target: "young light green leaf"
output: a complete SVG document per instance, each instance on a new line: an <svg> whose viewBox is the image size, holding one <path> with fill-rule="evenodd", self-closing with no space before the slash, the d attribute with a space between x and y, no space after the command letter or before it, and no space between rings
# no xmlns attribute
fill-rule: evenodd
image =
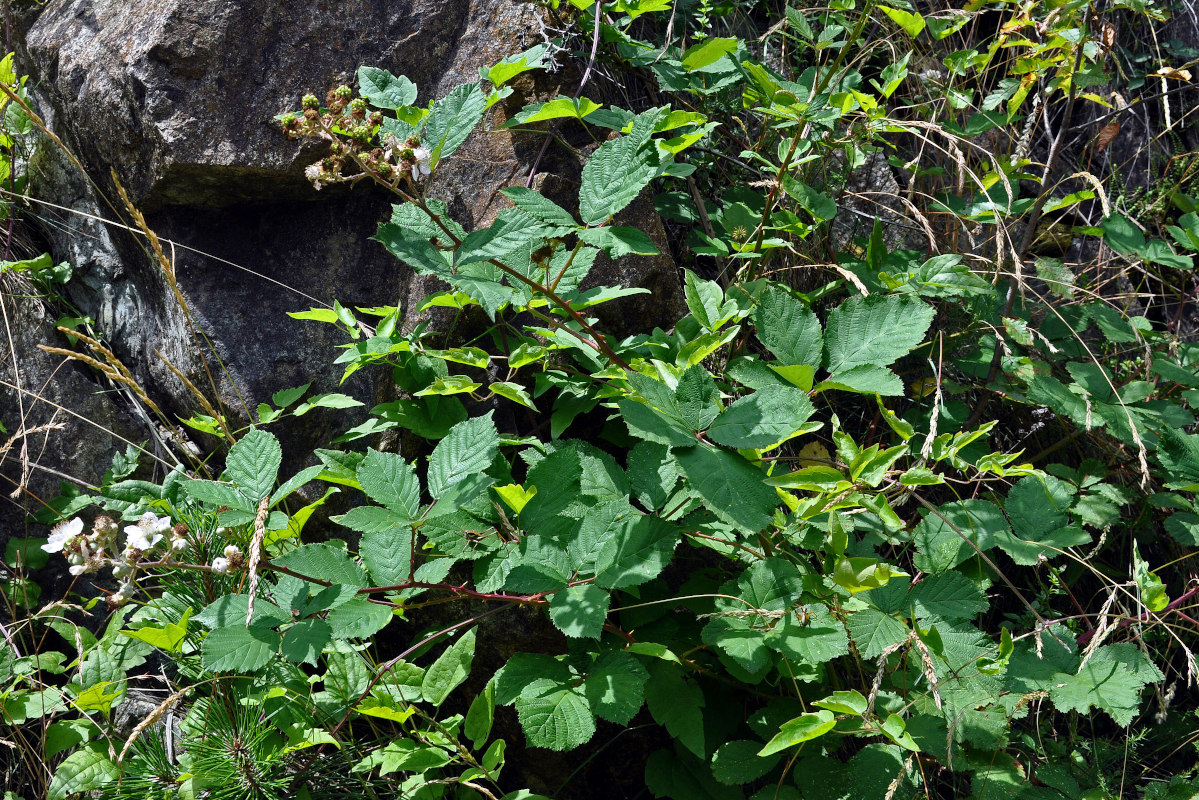
<svg viewBox="0 0 1199 800"><path fill-rule="evenodd" d="M486 741L490 734L494 721L495 709L495 681L489 681L481 692L472 701L463 724L463 732L472 743L476 749L480 748Z"/></svg>
<svg viewBox="0 0 1199 800"><path fill-rule="evenodd" d="M758 756L768 756L809 740L814 739L830 731L835 725L835 718L832 712L825 710L805 714L782 725L778 734L774 737L758 752Z"/></svg>

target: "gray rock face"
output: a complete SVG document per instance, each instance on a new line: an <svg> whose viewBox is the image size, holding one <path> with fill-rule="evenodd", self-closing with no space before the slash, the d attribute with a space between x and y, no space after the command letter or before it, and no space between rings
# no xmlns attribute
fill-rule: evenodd
<svg viewBox="0 0 1199 800"><path fill-rule="evenodd" d="M31 193L66 208L40 211L52 220L43 231L57 260L70 260L77 271L66 292L76 307L95 319L112 348L168 413L189 415L196 400L165 362L180 370L239 425L254 419L251 409L278 390L313 381L313 391L346 390L370 405L389 396L389 376L362 371L339 388L340 368L330 366L344 337L330 326L292 320L285 313L340 301L346 306L411 305L434 288L369 239L389 212L390 196L365 184L314 191L301 172L320 155L314 145L285 140L273 116L298 107L300 96L352 80L361 64L381 66L418 83L421 104L441 96L458 83L477 79L478 68L543 41L539 7L523 0L317 0L300 6L289 0L54 0L24 13L18 47L19 69L29 72L39 111L85 166L85 177L52 148L44 147L30 166ZM541 145L542 136L498 129L526 101L558 91L552 76L523 81L516 95L493 109L478 132L438 172L430 189L468 229L487 224L506 203L497 189L524 180ZM648 285L659 300L612 311L632 329L671 324L682 302L678 278L669 256L601 264L592 281ZM277 429L288 455L297 461L355 420L345 414L317 411ZM130 221L116 195L111 170L159 235L190 319L140 233L75 214ZM567 165L566 183L576 180L578 166L551 148L541 171ZM660 225L650 210L635 219L665 249Z"/></svg>

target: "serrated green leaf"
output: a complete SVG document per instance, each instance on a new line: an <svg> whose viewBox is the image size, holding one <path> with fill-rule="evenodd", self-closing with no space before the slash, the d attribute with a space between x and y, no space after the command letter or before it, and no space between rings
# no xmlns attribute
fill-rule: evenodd
<svg viewBox="0 0 1199 800"><path fill-rule="evenodd" d="M335 584L339 584L361 588L367 585L366 573L344 549L335 545L322 543L303 545L284 555L274 559L274 563L287 568L303 576L325 580Z"/></svg>
<svg viewBox="0 0 1199 800"><path fill-rule="evenodd" d="M183 484L184 491L191 497L213 508L225 507L246 511L256 511L256 504L230 483L225 483L202 480L186 480Z"/></svg>
<svg viewBox="0 0 1199 800"><path fill-rule="evenodd" d="M697 683L687 680L681 668L667 664L655 664L650 667L650 676L646 686L646 699L649 710L655 721L664 726L669 734L677 741L697 756L702 758L706 757L703 717L705 702L703 691Z"/></svg>
<svg viewBox="0 0 1199 800"><path fill-rule="evenodd" d="M468 632L464 634L441 654L435 662L426 670L421 687L421 693L426 702L439 706L448 697L450 693L468 677L474 657L476 637L476 629L472 627Z"/></svg>
<svg viewBox="0 0 1199 800"><path fill-rule="evenodd" d="M1050 690L1050 698L1059 710L1086 713L1093 707L1105 711L1118 724L1127 728L1139 708L1140 692L1145 685L1163 680L1165 675L1132 643L1119 643L1098 648L1087 663L1073 676L1058 673L1054 679L1055 685Z"/></svg>
<svg viewBox="0 0 1199 800"><path fill-rule="evenodd" d="M254 622L247 629L243 615L241 620L227 626L214 629L205 638L201 647L202 663L205 670L211 672L249 673L265 667L279 649L281 637L262 622Z"/></svg>
<svg viewBox="0 0 1199 800"><path fill-rule="evenodd" d="M736 51L739 45L739 41L736 37L720 38L711 37L704 40L700 43L688 48L681 58L682 67L689 72L701 69L714 63L728 54Z"/></svg>
<svg viewBox="0 0 1199 800"><path fill-rule="evenodd" d="M447 436L439 442L431 455L427 477L429 493L439 499L451 487L473 474L481 473L490 466L498 452L499 436L492 418L494 412L489 412L485 415L459 423L452 428Z"/></svg>
<svg viewBox="0 0 1199 800"><path fill-rule="evenodd" d="M530 745L558 751L573 749L589 741L595 732L595 721L581 686L563 685L547 678L540 678L531 682L516 702L518 718Z"/></svg>
<svg viewBox="0 0 1199 800"><path fill-rule="evenodd" d="M606 618L611 598L609 593L593 584L578 584L557 592L550 601L549 616L556 627L569 637L598 639Z"/></svg>
<svg viewBox="0 0 1199 800"><path fill-rule="evenodd" d="M281 447L275 436L269 432L255 429L249 432L231 448L226 459L225 477L243 491L254 506L261 500L270 496L275 484L282 457Z"/></svg>
<svg viewBox="0 0 1199 800"><path fill-rule="evenodd" d="M760 303L753 312L753 319L761 343L785 365L819 365L821 361L823 335L819 321L810 308L781 288L770 286L762 295Z"/></svg>
<svg viewBox="0 0 1199 800"><path fill-rule="evenodd" d="M933 308L920 300L906 295L872 295L851 298L829 313L825 340L825 367L834 375L862 365L887 366L910 351L921 342L934 316Z"/></svg>
<svg viewBox="0 0 1199 800"><path fill-rule="evenodd" d="M370 449L357 468L356 478L368 497L399 515L403 515L410 520L420 516L420 483L413 465L397 454L381 452Z"/></svg>
<svg viewBox="0 0 1199 800"><path fill-rule="evenodd" d="M674 454L683 475L696 493L702 498L707 508L727 523L739 526L744 534L756 533L770 524L779 501L776 491L764 483L766 475L739 455L704 445L676 450Z"/></svg>
<svg viewBox="0 0 1199 800"><path fill-rule="evenodd" d="M767 449L784 441L797 433L815 410L804 391L791 387L777 386L763 388L748 396L737 400L721 413L708 430L707 436L719 444L738 449Z"/></svg>
<svg viewBox="0 0 1199 800"><path fill-rule="evenodd" d="M681 538L678 528L656 516L628 514L618 521L611 536L606 539L595 556L596 585L607 589L626 588L639 585L657 577L669 562Z"/></svg>
<svg viewBox="0 0 1199 800"><path fill-rule="evenodd" d="M647 256L658 255L660 251L648 235L636 228L623 226L603 226L605 227L583 229L578 232L580 240L599 249L610 258L619 258L631 254Z"/></svg>
<svg viewBox="0 0 1199 800"><path fill-rule="evenodd" d="M608 651L601 654L590 667L582 688L591 712L595 715L620 725L626 725L641 707L649 674L640 661L628 653L617 651Z"/></svg>
<svg viewBox="0 0 1199 800"><path fill-rule="evenodd" d="M913 541L918 551L912 563L920 570L930 573L944 572L976 555L977 549L984 551L994 546L996 536L1010 531L1005 517L995 504L980 500L968 500L945 504L934 511L930 511L913 531Z"/></svg>
<svg viewBox="0 0 1199 800"><path fill-rule="evenodd" d="M903 396L903 386L899 377L889 368L873 364L862 364L839 372L822 381L814 387L814 391L820 392L833 389L863 394L875 394L885 397Z"/></svg>
<svg viewBox="0 0 1199 800"><path fill-rule="evenodd" d="M650 144L655 125L665 109L652 109L636 117L628 135L603 143L593 154L583 169L579 194L580 216L587 226L600 225L630 204L659 172L658 152Z"/></svg>
<svg viewBox="0 0 1199 800"><path fill-rule="evenodd" d="M388 606L374 603L359 595L329 611L326 621L331 626L335 639L368 639L387 626L394 616Z"/></svg>
<svg viewBox="0 0 1199 800"><path fill-rule="evenodd" d="M872 659L877 657L889 647L904 641L910 633L904 623L893 616L872 608L866 608L847 616L847 628L863 658Z"/></svg>
<svg viewBox="0 0 1199 800"><path fill-rule="evenodd" d="M951 571L928 576L911 588L908 598L916 618L921 619L934 616L949 619L969 619L986 610L988 606L986 598L979 586L960 572Z"/></svg>
<svg viewBox="0 0 1199 800"><path fill-rule="evenodd" d="M480 121L486 108L486 95L477 83L458 85L434 105L421 132L421 138L426 144L431 153L430 166L434 168L440 160L449 156L459 148Z"/></svg>
<svg viewBox="0 0 1199 800"><path fill-rule="evenodd" d="M315 665L322 650L333 640L333 629L329 622L318 618L311 618L298 621L283 633L281 653L287 660L297 663L306 663Z"/></svg>
<svg viewBox="0 0 1199 800"><path fill-rule="evenodd" d="M244 626L249 606L249 594L227 594L219 597L195 616L193 620L213 629L235 625L240 622ZM291 621L292 617L288 612L264 598L260 597L256 599L252 622L273 625Z"/></svg>
<svg viewBox="0 0 1199 800"><path fill-rule="evenodd" d="M712 760L712 773L714 778L721 783L728 785L742 785L757 780L773 769L780 759L776 754L764 757L757 755L762 743L748 740L733 740L721 745L714 754Z"/></svg>
<svg viewBox="0 0 1199 800"><path fill-rule="evenodd" d="M417 86L406 77L393 75L388 70L366 66L360 66L357 74L360 94L373 106L391 110L412 105L417 99Z"/></svg>
<svg viewBox="0 0 1199 800"><path fill-rule="evenodd" d="M87 744L67 757L55 770L46 794L47 800L65 800L72 796L100 788L118 778L120 774L119 766L109 757L109 743L102 740Z"/></svg>

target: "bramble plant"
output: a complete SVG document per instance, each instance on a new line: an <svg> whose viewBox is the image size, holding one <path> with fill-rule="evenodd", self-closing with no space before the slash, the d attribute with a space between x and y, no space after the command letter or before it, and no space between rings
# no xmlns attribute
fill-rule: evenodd
<svg viewBox="0 0 1199 800"><path fill-rule="evenodd" d="M1192 281L1199 222L1185 194L1160 239L1113 206L1094 174L1062 176L1058 141L1034 165L1039 109L1052 107L1062 129L1109 77L1101 8L1084 2L990 10L1005 20L990 35L962 33L983 7L939 12L848 2L782 12L763 40L785 49L770 61L746 37L716 35L736 4L684 3L698 29L689 48L670 38L676 4L654 0L572 3L565 7L602 56L653 75L655 100L638 112L565 95L524 106L506 126L573 125L593 139L570 209L521 184L501 190L510 203L488 226L466 231L435 196L439 169L508 95L513 77L542 68L546 45L508 58L424 107L413 82L377 67L276 119L287 136L324 141L328 153L305 172L315 187L370 181L398 199L375 239L409 268L446 284L420 307L316 308L292 315L344 329L343 382L362 369L389 368L403 397L377 406L297 474L280 476L282 446L267 426L285 415L358 404L347 395L281 390L231 448L216 481L175 473L154 485L117 470L98 494L69 499L44 550L66 553L74 573L110 568L120 582L107 630L94 638L52 606L29 621L66 635L71 651L5 654L5 715L48 722L51 800L97 789L104 798L537 797L504 772L507 741L496 710L512 705L528 747L591 752L636 720L661 729L643 769L648 791L665 798L1026 798L1191 797L1193 709L1171 699L1194 686L1192 580L1172 560L1178 547L1199 547L1199 437L1192 433L1199 353L1165 322L1119 312L1103 299L1098 275L1038 253L1047 214L1102 212L1070 233L1157 280ZM687 313L671 328L619 338L605 331L592 309L647 290L586 284L595 261L659 254L648 234L613 220L651 186L659 212L683 230L694 269L683 270ZM874 213L864 236L837 237L838 211L878 191L847 188L861 168L890 158L912 178L899 204L923 242L919 251ZM557 633L486 675L474 664L476 647L516 608L541 611ZM169 666L172 690L133 729L118 732L111 715L152 653ZM435 307L477 316L484 331L465 343L405 318ZM359 503L331 520L352 534L304 543L305 523L337 491ZM429 447L400 454L352 444L396 428ZM866 30L905 53L875 70ZM1120 14L1154 16L1153 8L1122 3ZM88 504L103 510L84 536ZM901 88L927 98L904 107ZM38 686L33 670L64 677ZM428 617L441 604L466 612Z"/></svg>

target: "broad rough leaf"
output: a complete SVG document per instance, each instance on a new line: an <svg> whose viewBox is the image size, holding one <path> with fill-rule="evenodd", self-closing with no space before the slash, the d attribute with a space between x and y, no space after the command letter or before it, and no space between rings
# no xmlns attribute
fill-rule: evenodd
<svg viewBox="0 0 1199 800"><path fill-rule="evenodd" d="M793 613L779 620L764 638L770 648L794 661L811 664L820 664L849 653L849 640L844 625L822 606L809 606L807 621L802 621Z"/></svg>
<svg viewBox="0 0 1199 800"><path fill-rule="evenodd" d="M592 665L583 684L583 691L592 713L619 725L626 725L641 707L649 673L637 658L628 653L619 651L607 651L600 655Z"/></svg>
<svg viewBox="0 0 1199 800"><path fill-rule="evenodd" d="M64 800L75 795L101 788L119 777L120 769L108 753L108 743L104 741L95 741L87 744L70 755L56 768L46 795L47 800Z"/></svg>
<svg viewBox="0 0 1199 800"><path fill-rule="evenodd" d="M703 499L706 507L726 522L739 527L743 534L757 533L772 522L774 510L779 504L777 491L764 483L765 474L738 454L701 445L677 450L674 454L683 475L696 493Z"/></svg>
<svg viewBox="0 0 1199 800"><path fill-rule="evenodd" d="M361 566L342 548L332 544L321 543L304 545L272 561L277 564L288 568L302 576L320 579L348 586L363 587L367 585L367 576Z"/></svg>
<svg viewBox="0 0 1199 800"><path fill-rule="evenodd" d="M929 512L913 531L913 541L918 551L913 562L919 570L931 573L945 572L976 555L978 550L985 551L994 546L996 536L1010 532L1006 519L997 506L990 502L979 500L968 500L949 503Z"/></svg>
<svg viewBox="0 0 1199 800"><path fill-rule="evenodd" d="M645 689L648 708L655 721L664 726L671 736L698 757L705 757L705 743L703 719L705 700L701 687L695 682L687 680L683 670L674 664L655 663L649 668L650 676Z"/></svg>
<svg viewBox="0 0 1199 800"><path fill-rule="evenodd" d="M936 616L948 619L969 619L986 610L988 606L986 598L979 586L964 575L954 570L940 574L927 576L912 588L909 594L909 598L917 618Z"/></svg>
<svg viewBox="0 0 1199 800"><path fill-rule="evenodd" d="M659 172L659 160L657 152L650 144L655 125L666 110L658 107L639 115L634 121L629 134L604 143L593 154L583 169L579 195L580 215L587 226L599 225L629 205Z"/></svg>
<svg viewBox="0 0 1199 800"><path fill-rule="evenodd" d="M868 659L876 658L889 647L905 640L909 632L904 623L893 616L873 608L866 608L849 615L847 619L847 627L862 657Z"/></svg>
<svg viewBox="0 0 1199 800"><path fill-rule="evenodd" d="M475 653L476 631L473 627L448 647L426 671L421 686L421 692L424 700L438 706L448 697L450 693L468 677Z"/></svg>
<svg viewBox="0 0 1199 800"><path fill-rule="evenodd" d="M370 574L370 582L376 586L394 586L408 581L411 576L413 558L411 529L405 527L388 531L371 531L364 533L359 543L359 555Z"/></svg>
<svg viewBox="0 0 1199 800"><path fill-rule="evenodd" d="M405 76L396 76L384 69L367 66L360 66L357 74L360 92L365 99L373 106L391 110L412 105L417 99L417 86Z"/></svg>
<svg viewBox="0 0 1199 800"><path fill-rule="evenodd" d="M921 342L932 321L935 312L931 306L913 297L905 295L872 295L851 298L829 313L825 341L825 365L830 373L835 374L866 364L886 367L909 352Z"/></svg>
<svg viewBox="0 0 1199 800"><path fill-rule="evenodd" d="M557 592L550 601L549 615L555 626L567 636L573 638L599 638L608 610L611 599L610 594L593 584L578 584Z"/></svg>
<svg viewBox="0 0 1199 800"><path fill-rule="evenodd" d="M520 186L502 188L501 193L510 200L528 216L550 227L577 227L577 223L570 213L540 193Z"/></svg>
<svg viewBox="0 0 1199 800"><path fill-rule="evenodd" d="M299 621L283 633L281 652L287 660L298 663L316 664L318 658L324 647L333 640L333 627L325 620L318 618L307 618Z"/></svg>
<svg viewBox="0 0 1199 800"><path fill-rule="evenodd" d="M820 365L823 339L820 321L808 306L781 288L772 286L763 292L761 301L753 313L753 320L761 343L785 365Z"/></svg>
<svg viewBox="0 0 1199 800"><path fill-rule="evenodd" d="M752 394L736 401L721 413L708 430L707 436L719 444L739 449L763 449L779 443L795 434L815 411L805 392L791 387L777 386L763 388Z"/></svg>
<svg viewBox="0 0 1199 800"><path fill-rule="evenodd" d="M701 431L709 427L720 412L719 391L711 374L701 366L697 364L686 370L679 379L674 399L678 414L683 424L693 431Z"/></svg>
<svg viewBox="0 0 1199 800"><path fill-rule="evenodd" d="M757 752L761 749L761 743L748 740L734 740L725 743L718 748L712 758L712 775L720 782L727 785L742 785L757 780L773 769L780 759L778 755L759 756Z"/></svg>
<svg viewBox="0 0 1199 800"><path fill-rule="evenodd" d="M486 108L486 95L477 83L457 85L448 95L436 103L426 120L420 136L431 152L431 165L435 167L437 162L455 152L472 132L481 119Z"/></svg>
<svg viewBox="0 0 1199 800"><path fill-rule="evenodd" d="M357 480L369 498L396 513L405 515L410 519L418 518L420 511L420 483L413 465L397 454L380 452L370 448L356 471Z"/></svg>
<svg viewBox="0 0 1199 800"><path fill-rule="evenodd" d="M581 686L561 683L548 678L539 678L532 681L515 701L519 720L530 745L558 751L569 750L588 742L595 733L595 720Z"/></svg>
<svg viewBox="0 0 1199 800"><path fill-rule="evenodd" d="M677 464L671 456L668 447L660 443L643 441L636 444L629 453L627 472L629 481L638 501L645 507L651 510L658 510L662 508L678 481L679 471Z"/></svg>
<svg viewBox="0 0 1199 800"><path fill-rule="evenodd" d="M225 477L232 482L246 494L255 507L260 500L270 497L283 456L277 437L267 431L256 429L249 432L231 448L226 460Z"/></svg>
<svg viewBox="0 0 1199 800"><path fill-rule="evenodd" d="M390 606L373 603L363 596L357 596L329 611L326 620L331 627L334 637L340 639L367 639L385 627L394 618Z"/></svg>
<svg viewBox="0 0 1199 800"><path fill-rule="evenodd" d="M210 672L246 673L255 671L267 665L280 647L280 635L262 623L256 622L246 628L243 615L241 621L211 631L204 639L201 649L203 668Z"/></svg>
<svg viewBox="0 0 1199 800"><path fill-rule="evenodd" d="M1104 711L1118 724L1127 728L1139 709L1140 693L1144 686L1164 680L1164 674L1132 643L1119 643L1098 648L1087 663L1073 676L1057 674L1056 684L1050 691L1051 700L1059 710L1086 713L1092 706Z"/></svg>
<svg viewBox="0 0 1199 800"><path fill-rule="evenodd" d="M681 534L676 526L656 516L640 515L625 515L618 523L612 536L606 540L595 557L596 585L605 588L626 588L639 585L657 577L669 562L673 553L681 538Z"/></svg>
<svg viewBox="0 0 1199 800"><path fill-rule="evenodd" d="M474 474L481 473L489 467L498 453L499 436L492 418L494 412L489 412L485 415L467 420L454 426L446 437L440 441L431 455L427 479L430 494L439 499L451 486Z"/></svg>

